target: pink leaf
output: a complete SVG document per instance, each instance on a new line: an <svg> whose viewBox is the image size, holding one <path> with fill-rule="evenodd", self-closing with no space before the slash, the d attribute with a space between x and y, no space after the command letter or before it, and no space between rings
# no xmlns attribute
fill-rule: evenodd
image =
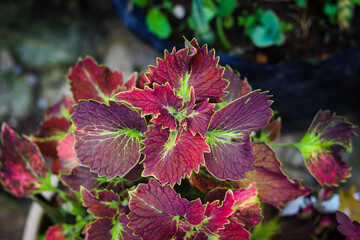
<svg viewBox="0 0 360 240"><path fill-rule="evenodd" d="M7 191L18 197L29 196L40 187L40 179L45 178L48 171L45 165L44 160L40 152L34 143L31 142L26 136L20 137L6 124L4 123L1 130L1 162L2 166L0 172L0 178L1 182Z"/></svg>
<svg viewBox="0 0 360 240"><path fill-rule="evenodd" d="M73 148L75 140L72 134L68 134L64 139L60 140L58 146L57 150L60 164L61 167L60 172L66 174L70 174L72 169L75 167L80 165L80 161L76 158L76 154Z"/></svg>

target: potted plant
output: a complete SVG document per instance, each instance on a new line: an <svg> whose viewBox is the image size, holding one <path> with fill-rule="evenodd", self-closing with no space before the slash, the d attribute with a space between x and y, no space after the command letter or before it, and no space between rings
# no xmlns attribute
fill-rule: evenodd
<svg viewBox="0 0 360 240"><path fill-rule="evenodd" d="M68 77L74 99L65 98L45 112L45 119L36 134L29 136L19 136L5 122L1 129L1 164L0 179L5 189L17 197L29 197L40 204L52 222L45 234L44 239L247 239L280 239L293 234L294 239L309 239L334 234L340 238L355 239L360 236L358 216L354 214L357 207L348 207L356 201L350 193L337 212L326 212L321 205L338 191L340 195L347 191L335 188L350 176L350 167L342 161L341 151L351 151L351 137L354 133L354 126L345 119L327 111L319 111L301 141L283 144L274 142L279 134L281 121L274 118L269 93L258 90L253 91L251 86L229 67L224 68L219 65L213 50L208 51L207 46L201 46L194 39L185 43L185 48L165 53L164 59L157 59L157 66L150 66L148 72L139 76L134 74L126 82L121 73L97 64L89 57L79 61L69 72ZM300 180L289 177L280 169L281 164L272 147L290 147L298 148L310 173L319 183L313 188L302 186ZM279 215L286 203L300 197L308 199L304 207L291 216ZM49 201L40 194L51 190L54 194ZM58 182L50 181L53 174L58 175ZM44 156L50 161L45 163Z"/></svg>
<svg viewBox="0 0 360 240"><path fill-rule="evenodd" d="M210 46L217 49L216 55L220 57L220 64L230 66L251 80L252 85L257 88L266 89L274 93L274 107L281 113L285 126L305 128L304 122L298 119L310 121L319 109L324 108L344 115L350 111L355 112L360 101L356 94L360 86L359 80L360 64L359 29L355 22L359 15L360 7L358 1L352 0L304 1L275 1L195 0L184 2L163 0L157 1L125 0L112 0L123 22L142 39L160 51L166 49L171 50L172 46L182 47L182 36L189 38L196 37L207 43L211 40ZM168 37L163 38L164 31ZM339 81L342 82L339 90Z"/></svg>

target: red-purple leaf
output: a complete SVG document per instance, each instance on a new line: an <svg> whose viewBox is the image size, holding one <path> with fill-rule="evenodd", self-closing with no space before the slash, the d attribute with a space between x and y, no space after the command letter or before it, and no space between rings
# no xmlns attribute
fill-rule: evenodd
<svg viewBox="0 0 360 240"><path fill-rule="evenodd" d="M147 139L144 141L145 147L141 152L145 154L145 158L143 162L144 166L144 170L143 174L146 176L152 175L163 184L169 183L172 187L176 183L180 184L181 180L186 174L190 176L192 170L198 173L200 164L204 164L203 152L209 151L209 149L203 138L199 135L194 136L188 131L183 131L181 134L176 131L170 131L167 129L162 129L160 125L150 126L150 130L146 134Z"/></svg>
<svg viewBox="0 0 360 240"><path fill-rule="evenodd" d="M130 90L135 85L136 81L136 75L132 75L125 84L122 73L118 71L111 71L107 66L101 66L97 65L93 59L87 56L85 59L86 60L78 61L75 67L70 69L70 73L68 77L70 81L71 87L74 97L75 101L92 99L101 102L108 102L118 92Z"/></svg>
<svg viewBox="0 0 360 240"><path fill-rule="evenodd" d="M228 224L229 222L227 218L234 212L233 206L234 206L235 201L233 192L229 189L226 193L225 199L223 201L221 206L218 206L219 202L220 201L215 201L206 205L206 208L205 215L207 218L206 224L205 224L207 229L211 231L212 233L216 233L218 230L223 228L225 224Z"/></svg>
<svg viewBox="0 0 360 240"><path fill-rule="evenodd" d="M210 173L222 180L228 179L237 180L244 178L246 172L253 170L252 164L255 160L252 154L252 149L249 136L252 131L259 130L267 124L272 115L272 111L269 107L271 103L266 94L258 91L255 91L231 103L218 111L212 116L206 136L206 141L210 147L210 153L204 154L205 158L206 166Z"/></svg>
<svg viewBox="0 0 360 240"><path fill-rule="evenodd" d="M88 225L85 234L85 240L113 240L112 236L111 231L113 227L113 220L110 218L99 218L101 219L97 219L93 222Z"/></svg>
<svg viewBox="0 0 360 240"><path fill-rule="evenodd" d="M235 190L233 191L235 202L233 208L236 212L232 215L236 220L238 222L244 224L247 229L251 228L255 226L260 222L262 218L261 211L259 205L258 194L254 183L246 189Z"/></svg>
<svg viewBox="0 0 360 240"><path fill-rule="evenodd" d="M46 119L48 119L54 116L63 117L64 117L64 113L63 110L67 111L66 112L66 115L71 114L72 114L74 110L73 111L72 105L76 103L71 99L67 97L64 97L57 102L57 103L47 109L46 109L45 113Z"/></svg>
<svg viewBox="0 0 360 240"><path fill-rule="evenodd" d="M220 229L218 233L219 237L219 240L249 240L251 235L240 223L236 222L234 218L229 218L230 223L225 225L224 224L224 229Z"/></svg>
<svg viewBox="0 0 360 240"><path fill-rule="evenodd" d="M6 190L18 197L29 196L40 187L39 179L45 178L48 171L45 165L44 160L40 152L34 143L31 142L26 136L20 137L6 124L4 123L1 129L1 161L0 180Z"/></svg>
<svg viewBox="0 0 360 240"><path fill-rule="evenodd" d="M265 138L266 139L265 141L271 142L276 140L280 134L281 122L281 118L276 118L278 119L273 120L269 123L263 128L261 130L261 136Z"/></svg>
<svg viewBox="0 0 360 240"><path fill-rule="evenodd" d="M94 215L96 217L108 217L113 218L118 212L118 207L120 199L119 196L112 191L104 190L99 191L91 193L86 188L82 188L80 192L81 192L83 203L88 209L88 211Z"/></svg>
<svg viewBox="0 0 360 240"><path fill-rule="evenodd" d="M228 94L224 91L229 83L222 78L223 68L218 67L218 58L214 58L215 52L213 49L209 53L206 45L200 48L195 39L190 42L187 42L187 47L176 52L174 48L170 54L166 49L164 56L164 60L160 59L157 60L157 67L153 66L149 67L149 71L146 75L150 82L157 83L161 85L167 82L176 90L183 99L189 100L190 96L190 88L194 86L196 101L203 101L209 98L211 102L221 102L221 98Z"/></svg>
<svg viewBox="0 0 360 240"><path fill-rule="evenodd" d="M325 111L317 113L308 131L300 142L296 144L296 145L302 153L306 166L309 171L321 185L337 186L339 182L343 182L346 178L350 177L350 168L343 162L339 153L342 150L351 151L351 137L353 134L353 125L343 118L330 113L329 111Z"/></svg>
<svg viewBox="0 0 360 240"><path fill-rule="evenodd" d="M353 221L345 214L339 211L336 211L336 215L337 221L339 224L337 228L339 232L346 236L345 240L356 240L360 239L360 225L357 221Z"/></svg>
<svg viewBox="0 0 360 240"><path fill-rule="evenodd" d="M221 181L215 178L211 175L204 169L200 169L199 173L193 173L188 179L191 185L192 185L198 188L200 191L205 192L207 191L205 190L211 190L217 188L215 187L220 187L229 188L233 186L229 184L229 183L225 181Z"/></svg>
<svg viewBox="0 0 360 240"><path fill-rule="evenodd" d="M241 80L240 75L237 71L234 71L231 67L227 66L226 66L224 71L223 78L229 81L230 83L227 89L226 89L229 93L223 100L226 102L231 102L238 98L239 98L251 92L252 88L249 84L246 78L243 80Z"/></svg>
<svg viewBox="0 0 360 240"><path fill-rule="evenodd" d="M194 135L199 132L202 136L205 136L208 126L209 123L211 118L214 113L214 109L213 111L214 106L213 104L209 104L208 99L195 105L195 98L193 88L191 90L191 97L189 102L186 102L183 108L186 112L186 118L184 117L183 123L186 123L187 127L188 130Z"/></svg>
<svg viewBox="0 0 360 240"><path fill-rule="evenodd" d="M57 159L57 150L58 142L66 136L70 129L71 122L64 117L52 116L46 120L42 123L38 132L34 137L34 141L38 146L44 156L48 156Z"/></svg>
<svg viewBox="0 0 360 240"><path fill-rule="evenodd" d="M105 218L101 218L91 223L87 227L85 234L85 240L140 240L140 237L132 235L132 231L127 225L129 221L128 217L124 214L121 214L117 219Z"/></svg>
<svg viewBox="0 0 360 240"><path fill-rule="evenodd" d="M100 184L97 173L92 172L91 173L89 168L87 167L82 166L78 166L74 168L73 168L70 175L63 175L65 174L60 175L60 179L68 186L73 190L78 192L80 191L80 187L82 186L89 190L93 189L99 185Z"/></svg>
<svg viewBox="0 0 360 240"><path fill-rule="evenodd" d="M153 90L146 86L144 90L134 88L131 92L126 92L118 94L114 97L118 101L124 101L128 103L137 108L141 108L143 110L141 112L143 116L150 114L154 114L154 118L151 120L155 123L162 124L164 128L168 127L173 131L176 127L176 119L174 115L182 106L183 100L175 95L174 91L168 83L167 84L160 86L158 84L154 84L154 90Z"/></svg>
<svg viewBox="0 0 360 240"><path fill-rule="evenodd" d="M280 161L276 157L275 153L269 146L262 142L258 142L253 144L254 156L256 160L253 165L255 171L246 173L246 179L252 182L256 183L256 188L258 189L258 193L260 201L268 203L279 209L283 206L289 201L298 198L299 196L303 196L308 195L311 191L311 189L307 187L302 187L299 181L295 179L290 178L283 173L281 169L281 165Z"/></svg>
<svg viewBox="0 0 360 240"><path fill-rule="evenodd" d="M135 191L130 192L130 202L129 204L131 211L129 216L130 220L129 226L135 230L134 233L144 239L160 240L165 239L170 239L175 236L178 230L179 219L182 218L191 224L199 224L204 218L205 207L201 204L200 200L189 202L187 200L183 199L169 186L162 186L154 180L152 178L148 184L140 184Z"/></svg>
<svg viewBox="0 0 360 240"><path fill-rule="evenodd" d="M329 152L323 152L319 151L314 153L311 153L305 156L304 157L304 161L308 170L320 184L324 185L333 186L338 186L339 182L344 182L347 178L351 176L350 169L351 169L347 164L342 161L342 157L339 155L338 150L333 149L335 150L329 150Z"/></svg>
<svg viewBox="0 0 360 240"><path fill-rule="evenodd" d="M67 234L64 233L63 224L57 224L59 225L50 226L47 230L45 234L45 240L64 240L68 237Z"/></svg>
<svg viewBox="0 0 360 240"><path fill-rule="evenodd" d="M101 176L105 176L109 179L119 176L123 176L131 170L137 163L140 157L140 153L139 134L145 132L147 128L145 121L138 113L124 104L120 105L110 101L109 106L93 101L81 101L75 107L75 111L72 118L76 128L74 129L75 143L74 148L78 158L82 164L88 166L91 170L96 172Z"/></svg>
<svg viewBox="0 0 360 240"><path fill-rule="evenodd" d="M60 171L61 173L66 174L70 174L72 169L75 167L79 166L80 164L79 160L76 158L76 154L73 148L75 140L72 134L68 134L65 138L59 141L57 149L59 159L60 167L61 165Z"/></svg>

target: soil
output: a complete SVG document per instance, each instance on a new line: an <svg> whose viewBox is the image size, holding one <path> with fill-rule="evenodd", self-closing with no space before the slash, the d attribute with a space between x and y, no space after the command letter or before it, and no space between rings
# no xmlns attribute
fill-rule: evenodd
<svg viewBox="0 0 360 240"><path fill-rule="evenodd" d="M263 62L276 63L281 61L299 59L307 60L311 62L317 62L325 59L332 54L359 44L360 40L360 24L356 24L356 20L360 15L360 5L355 5L354 15L350 29L346 30L341 28L336 24L331 24L327 17L323 12L323 7L324 1L308 1L307 7L301 8L296 5L294 0L262 0L258 1L237 1L237 7L232 15L235 16L233 28L229 29L224 28L225 34L231 45L229 53L233 55L240 55L248 59L252 59L258 62ZM243 10L253 13L257 7L261 7L265 10L270 10L274 11L282 22L290 23L293 29L285 34L285 39L284 45L264 48L258 48L253 45L250 39L245 33L245 29L237 25L237 16L240 16ZM172 26L181 26L185 29L181 31L173 27L173 32L169 39L177 44L175 45L183 48L183 35L190 39L194 34L188 29L184 27L184 20L178 20L171 14L167 14ZM187 17L190 13L191 6L190 1L178 1L186 8ZM224 47L218 42L209 46L220 52L225 52ZM212 30L216 28L214 19L211 23Z"/></svg>

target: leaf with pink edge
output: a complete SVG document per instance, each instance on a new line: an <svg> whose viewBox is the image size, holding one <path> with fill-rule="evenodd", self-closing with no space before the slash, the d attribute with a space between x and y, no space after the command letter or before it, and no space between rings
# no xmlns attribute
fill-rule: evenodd
<svg viewBox="0 0 360 240"><path fill-rule="evenodd" d="M226 80L222 78L223 68L218 66L219 58L214 58L215 54L215 50L208 51L207 46L200 47L194 38L191 42L186 42L187 47L176 52L175 47L171 53L165 50L164 59L157 59L157 67L153 66L148 67L150 70L146 73L146 77L153 83L164 84L168 82L171 87L175 89L178 95L186 101L190 100L190 90L192 86L194 88L196 101L203 101L209 98L211 102L221 102L222 97L226 96L227 92L224 91L229 83Z"/></svg>
<svg viewBox="0 0 360 240"><path fill-rule="evenodd" d="M1 130L1 161L0 180L6 190L18 197L28 196L34 193L34 191L38 190L40 186L40 179L44 179L47 175L48 171L45 165L44 160L39 150L34 143L29 140L27 136L19 137L7 124L3 123Z"/></svg>
<svg viewBox="0 0 360 240"><path fill-rule="evenodd" d="M345 236L346 236L345 240L353 240L360 239L360 226L359 222L351 220L347 215L339 211L336 211L336 215L337 221L339 224L337 227L338 231Z"/></svg>
<svg viewBox="0 0 360 240"><path fill-rule="evenodd" d="M50 226L47 230L45 234L44 240L65 240L68 236L69 235L64 232L64 228L63 224L57 224L59 225Z"/></svg>
<svg viewBox="0 0 360 240"><path fill-rule="evenodd" d="M72 134L68 134L65 138L59 141L57 149L57 154L59 158L59 162L61 167L60 172L64 174L70 174L72 169L80 165L80 161L76 158L76 154L73 148L75 140Z"/></svg>
<svg viewBox="0 0 360 240"><path fill-rule="evenodd" d="M93 214L96 217L108 217L113 218L118 212L119 204L120 200L119 196L112 191L104 190L93 192L89 192L86 188L82 187L81 186L80 194L81 192L83 203L83 205L87 207L89 212Z"/></svg>
<svg viewBox="0 0 360 240"><path fill-rule="evenodd" d="M167 82L166 84L161 86L155 83L152 90L148 86L143 90L138 89L134 88L131 92L126 92L118 94L114 97L117 101L124 101L128 103L137 108L141 108L142 117L149 114L154 114L154 118L151 121L155 123L162 124L164 128L168 127L173 131L176 127L176 123L178 110L182 107L183 100L175 95L174 91Z"/></svg>
<svg viewBox="0 0 360 240"><path fill-rule="evenodd" d="M206 206L205 216L207 217L205 225L207 229L213 233L216 233L218 230L223 228L225 224L228 224L229 222L227 218L232 214L234 213L234 209L233 208L235 201L233 192L229 189L226 193L225 198L222 203L221 206L217 206L219 205L219 201L218 200L211 203L208 203Z"/></svg>
<svg viewBox="0 0 360 240"><path fill-rule="evenodd" d="M60 179L68 186L73 190L79 192L81 186L85 187L85 188L90 190L95 188L96 187L100 184L97 173L92 172L91 173L89 168L84 166L78 166L74 168L73 168L70 175L60 174Z"/></svg>
<svg viewBox="0 0 360 240"><path fill-rule="evenodd" d="M140 240L140 237L133 235L132 232L133 230L128 227L127 225L129 221L128 217L124 214L120 214L118 218L114 219L108 218L103 218L97 219L93 222L89 224L85 233L85 240L115 240L113 239L120 240Z"/></svg>
<svg viewBox="0 0 360 240"><path fill-rule="evenodd" d="M93 59L89 57L87 57L83 60L78 61L75 67L71 69L68 77L70 81L71 88L75 101L92 99L97 101L106 103L111 100L114 95L119 92L123 91L127 91L131 89L136 83L137 76L134 73L125 83L123 78L123 74L118 71L111 71L107 66L101 66L97 65Z"/></svg>
<svg viewBox="0 0 360 240"><path fill-rule="evenodd" d="M206 142L210 147L210 153L205 153L205 160L208 171L220 180L230 179L237 180L244 178L246 172L253 170L252 164L255 160L251 152L253 152L250 141L250 133L263 127L267 124L272 115L272 111L269 107L272 102L269 100L267 94L255 91L233 102L216 112L212 117L205 137L207 138Z"/></svg>
<svg viewBox="0 0 360 240"><path fill-rule="evenodd" d="M235 190L233 191L235 202L233 208L235 211L233 215L237 222L244 224L247 229L251 228L257 225L262 219L261 210L259 207L259 203L258 194L254 183L245 189Z"/></svg>
<svg viewBox="0 0 360 240"><path fill-rule="evenodd" d="M288 201L293 200L301 196L306 196L311 192L311 188L301 186L299 180L290 178L283 173L281 169L281 163L277 158L274 151L264 142L257 142L253 144L254 156L256 160L253 165L255 171L246 173L246 179L252 182L256 183L256 187L258 190L258 194L260 201L268 203L279 209L285 205Z"/></svg>
<svg viewBox="0 0 360 240"><path fill-rule="evenodd" d="M169 183L172 187L176 183L180 184L181 180L187 174L189 177L193 170L198 173L200 164L204 164L204 159L203 152L209 151L209 149L203 138L199 135L194 136L188 131L183 131L179 134L177 130L171 131L167 129L162 129L160 125L150 126L150 130L146 134L147 139L144 141L145 147L141 152L145 154L145 158L143 162L144 166L143 176L148 176L152 175L163 184Z"/></svg>
<svg viewBox="0 0 360 240"><path fill-rule="evenodd" d="M195 225L200 224L204 219L205 206L202 205L200 199L189 202L187 200L183 199L168 185L162 186L157 182L155 180L151 179L148 184L139 184L135 191L130 192L130 201L129 206L131 210L129 217L130 218L129 227L134 229L134 233L144 239L154 239L152 240L170 239L176 235L178 231L180 222L186 222Z"/></svg>
<svg viewBox="0 0 360 240"><path fill-rule="evenodd" d="M78 158L82 164L89 167L92 171L96 172L101 176L105 176L109 179L119 176L123 176L129 172L137 163L140 157L139 149L140 151L139 134L144 133L147 129L145 119L141 117L138 113L124 104L119 104L110 101L109 106L93 101L81 101L75 107L75 111L72 117L75 127L73 131L75 139L75 144L74 148Z"/></svg>
<svg viewBox="0 0 360 240"><path fill-rule="evenodd" d="M342 160L340 154L340 150L351 151L351 137L353 134L353 130L354 126L343 118L330 113L329 111L320 111L315 117L309 129L301 141L295 145L302 153L306 167L312 175L321 185L336 186L341 182L344 182L350 175L350 168Z"/></svg>

